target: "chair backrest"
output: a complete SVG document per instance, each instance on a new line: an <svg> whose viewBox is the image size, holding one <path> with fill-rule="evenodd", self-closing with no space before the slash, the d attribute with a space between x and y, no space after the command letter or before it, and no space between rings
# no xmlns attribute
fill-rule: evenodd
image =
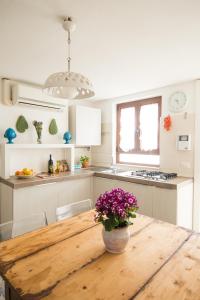
<svg viewBox="0 0 200 300"><path fill-rule="evenodd" d="M60 207L56 208L56 220L58 221L66 219L72 217L81 213L89 210L92 209L92 203L90 199L85 199L87 200L78 201L80 202L71 203L67 205Z"/></svg>
<svg viewBox="0 0 200 300"><path fill-rule="evenodd" d="M10 221L2 224L0 224L0 242L11 239L12 237L12 231L13 223L14 222Z"/></svg>
<svg viewBox="0 0 200 300"><path fill-rule="evenodd" d="M46 214L43 212L43 213L31 215L30 217L25 218L21 220L14 220L6 223L0 224L0 242L10 239L28 232L35 231L33 230L39 229L48 225L47 222Z"/></svg>

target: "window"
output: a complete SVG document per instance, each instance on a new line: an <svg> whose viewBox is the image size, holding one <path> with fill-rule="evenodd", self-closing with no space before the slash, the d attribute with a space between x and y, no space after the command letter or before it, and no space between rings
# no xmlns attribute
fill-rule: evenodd
<svg viewBox="0 0 200 300"><path fill-rule="evenodd" d="M160 161L159 150L159 132L160 128L161 106L161 97L156 97L148 99L118 104L117 107L117 139L116 156L117 163L125 163L145 165L159 165Z"/></svg>

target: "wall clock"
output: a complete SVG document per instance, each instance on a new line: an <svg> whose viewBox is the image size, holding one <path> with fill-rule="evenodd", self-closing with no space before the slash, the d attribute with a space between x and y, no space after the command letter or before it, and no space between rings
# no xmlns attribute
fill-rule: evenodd
<svg viewBox="0 0 200 300"><path fill-rule="evenodd" d="M173 112L179 112L183 111L186 107L188 103L188 100L185 93L183 92L176 92L174 93L170 96L168 104L169 108L170 111Z"/></svg>

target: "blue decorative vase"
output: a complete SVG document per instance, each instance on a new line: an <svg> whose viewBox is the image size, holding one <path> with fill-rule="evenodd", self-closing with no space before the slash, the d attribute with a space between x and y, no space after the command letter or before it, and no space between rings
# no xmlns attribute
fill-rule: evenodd
<svg viewBox="0 0 200 300"><path fill-rule="evenodd" d="M4 137L8 139L7 145L8 144L13 144L13 139L15 139L17 135L16 134L15 130L11 128L8 128L5 132Z"/></svg>
<svg viewBox="0 0 200 300"><path fill-rule="evenodd" d="M69 144L72 138L72 136L70 132L68 131L64 133L63 138L65 140L65 144Z"/></svg>

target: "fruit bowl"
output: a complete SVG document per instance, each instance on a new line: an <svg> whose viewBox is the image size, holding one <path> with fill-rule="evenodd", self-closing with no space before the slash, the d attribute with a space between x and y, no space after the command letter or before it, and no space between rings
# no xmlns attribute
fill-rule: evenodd
<svg viewBox="0 0 200 300"><path fill-rule="evenodd" d="M21 179L25 179L34 177L35 175L32 169L24 168L24 169L19 171L19 170L15 172L15 177Z"/></svg>
<svg viewBox="0 0 200 300"><path fill-rule="evenodd" d="M30 175L15 175L16 178L23 179L32 178L36 175L32 174Z"/></svg>

